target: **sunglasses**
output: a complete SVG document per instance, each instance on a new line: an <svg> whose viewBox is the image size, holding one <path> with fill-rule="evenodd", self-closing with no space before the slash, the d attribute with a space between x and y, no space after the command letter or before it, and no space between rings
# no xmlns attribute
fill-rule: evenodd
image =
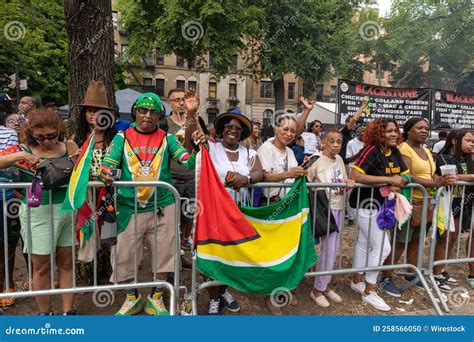
<svg viewBox="0 0 474 342"><path fill-rule="evenodd" d="M10 119L6 121L7 124L14 125L22 125L27 123L26 119L20 119L16 120L12 119Z"/></svg>
<svg viewBox="0 0 474 342"><path fill-rule="evenodd" d="M320 125L314 125L315 128L322 128L322 126Z"/></svg>
<svg viewBox="0 0 474 342"><path fill-rule="evenodd" d="M49 140L53 140L57 138L59 134L60 133L53 133L55 134L50 134L42 136L33 136L33 138L37 141L41 142L42 141Z"/></svg>
<svg viewBox="0 0 474 342"><path fill-rule="evenodd" d="M159 111L155 110L156 109L151 109L143 107L139 107L138 109L137 107L137 112L143 115L147 114L145 113L150 113L151 116L154 116L159 115Z"/></svg>
<svg viewBox="0 0 474 342"><path fill-rule="evenodd" d="M230 124L226 124L225 126L224 124L224 128L228 130L233 130L240 133L244 130L243 129L242 127Z"/></svg>

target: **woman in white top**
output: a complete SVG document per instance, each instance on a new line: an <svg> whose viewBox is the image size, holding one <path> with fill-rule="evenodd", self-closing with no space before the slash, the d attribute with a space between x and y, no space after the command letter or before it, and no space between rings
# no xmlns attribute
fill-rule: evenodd
<svg viewBox="0 0 474 342"><path fill-rule="evenodd" d="M295 178L304 175L305 170L298 164L292 150L287 146L295 140L297 132L297 126L298 122L294 116L290 114L284 114L276 118L275 131L275 138L267 140L257 151L263 168L263 178L265 182L279 182L292 183ZM262 205L273 204L277 202L287 193L289 189L281 188L273 188L265 190L260 203ZM269 297L266 297L266 306L273 315L283 315L281 308L275 305ZM290 295L291 300L290 305L298 305L299 303L294 295Z"/></svg>
<svg viewBox="0 0 474 342"><path fill-rule="evenodd" d="M267 140L257 151L263 168L263 177L265 182L279 182L292 183L295 178L304 175L305 170L299 166L292 150L287 146L295 140L297 129L297 120L293 115L285 114L276 118L275 133L275 138ZM289 189L279 188L272 188L264 190L264 196L262 196L261 204L264 205L275 203L279 201Z"/></svg>
<svg viewBox="0 0 474 342"><path fill-rule="evenodd" d="M242 187L250 184L259 182L263 179L262 167L256 152L252 149L243 146L240 142L249 136L252 130L252 125L249 119L242 115L239 109L234 109L219 115L214 122L216 133L221 137L221 141L216 143L209 142L209 152L215 168L222 182L228 187L227 189L238 205L250 205L250 197L248 189ZM219 309L221 305L234 312L241 310L237 302L227 290L227 286L220 286L207 289L209 290L210 298L208 314L213 315L219 314Z"/></svg>

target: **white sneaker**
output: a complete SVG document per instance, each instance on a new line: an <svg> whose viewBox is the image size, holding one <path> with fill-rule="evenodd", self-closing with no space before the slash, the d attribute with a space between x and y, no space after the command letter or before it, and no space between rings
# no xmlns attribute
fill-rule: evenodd
<svg viewBox="0 0 474 342"><path fill-rule="evenodd" d="M389 305L375 292L371 291L369 295L362 294L362 301L369 304L376 309L382 311L390 311L391 309Z"/></svg>
<svg viewBox="0 0 474 342"><path fill-rule="evenodd" d="M335 291L331 290L326 292L325 291L325 296L328 298L332 301L337 303L341 303L342 301L342 299Z"/></svg>
<svg viewBox="0 0 474 342"><path fill-rule="evenodd" d="M363 295L365 290L365 283L366 282L362 281L358 283L351 282L351 289L358 293Z"/></svg>

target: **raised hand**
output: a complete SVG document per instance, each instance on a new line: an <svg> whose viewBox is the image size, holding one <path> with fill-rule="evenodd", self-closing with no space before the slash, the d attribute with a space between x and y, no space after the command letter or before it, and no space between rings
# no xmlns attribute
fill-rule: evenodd
<svg viewBox="0 0 474 342"><path fill-rule="evenodd" d="M308 101L305 97L301 96L300 96L299 100L301 101L303 105L306 110L311 111L313 108L313 103L312 101Z"/></svg>

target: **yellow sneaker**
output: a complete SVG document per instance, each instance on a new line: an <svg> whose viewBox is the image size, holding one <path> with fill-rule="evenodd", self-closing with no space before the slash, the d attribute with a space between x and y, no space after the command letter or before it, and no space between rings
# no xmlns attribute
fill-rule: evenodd
<svg viewBox="0 0 474 342"><path fill-rule="evenodd" d="M129 316L134 315L140 312L141 312L142 308L143 308L143 304L141 295L138 296L138 299L135 295L127 294L126 300L125 301L120 309L115 315L120 316Z"/></svg>
<svg viewBox="0 0 474 342"><path fill-rule="evenodd" d="M163 299L162 292L155 292L152 297L151 295L147 296L146 301L145 307L145 311L148 315L161 316L166 316L170 315L164 304Z"/></svg>

